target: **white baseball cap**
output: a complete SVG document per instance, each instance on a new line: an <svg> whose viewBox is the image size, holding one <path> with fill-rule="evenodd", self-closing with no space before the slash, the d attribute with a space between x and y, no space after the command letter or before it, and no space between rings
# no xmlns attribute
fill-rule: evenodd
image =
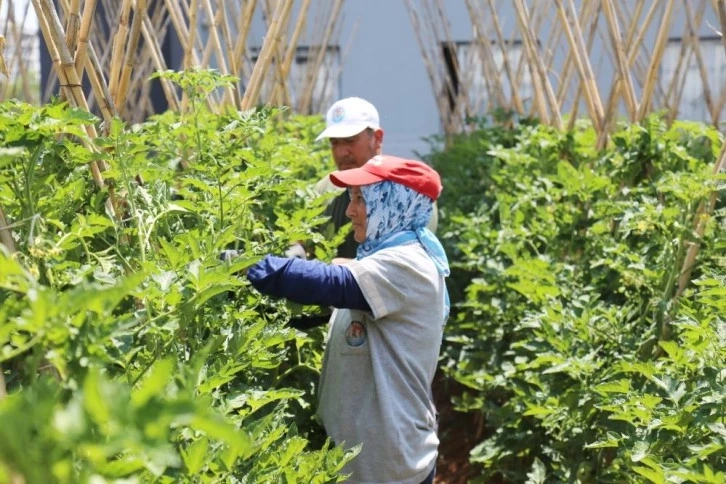
<svg viewBox="0 0 726 484"><path fill-rule="evenodd" d="M340 100L334 103L327 112L326 117L326 129L315 139L318 141L324 138L346 138L354 136L361 132L366 128L370 128L375 130L380 128L380 123L378 111L370 102L358 97L348 97Z"/></svg>

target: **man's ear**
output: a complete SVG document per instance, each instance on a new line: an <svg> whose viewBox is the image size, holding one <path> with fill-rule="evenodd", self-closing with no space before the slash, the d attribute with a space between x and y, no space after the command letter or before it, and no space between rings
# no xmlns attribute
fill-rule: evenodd
<svg viewBox="0 0 726 484"><path fill-rule="evenodd" d="M379 128L374 131L375 146L376 150L379 154L381 149L384 136L384 132L382 128Z"/></svg>

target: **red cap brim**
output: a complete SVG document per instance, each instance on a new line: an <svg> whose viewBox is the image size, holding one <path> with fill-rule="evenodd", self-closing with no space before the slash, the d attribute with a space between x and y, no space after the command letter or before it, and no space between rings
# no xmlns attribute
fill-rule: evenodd
<svg viewBox="0 0 726 484"><path fill-rule="evenodd" d="M359 168L333 172L329 176L333 184L339 187L360 186L376 183L384 180L384 178L369 172L360 166Z"/></svg>

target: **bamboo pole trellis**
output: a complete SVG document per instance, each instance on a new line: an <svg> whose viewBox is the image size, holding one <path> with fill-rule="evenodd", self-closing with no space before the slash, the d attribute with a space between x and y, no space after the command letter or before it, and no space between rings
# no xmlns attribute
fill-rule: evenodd
<svg viewBox="0 0 726 484"><path fill-rule="evenodd" d="M536 115L543 122L560 126L565 115L569 117L568 125L572 126L581 109L598 133L598 146L604 146L618 119L641 120L654 111L665 111L668 122L676 119L685 102L685 67L691 65L701 79L694 82L704 90L699 100L707 113L707 122L721 129L726 107L726 84L713 82L717 74L701 50L705 36L704 19L711 19L725 9L722 0L633 0L626 2L614 0L515 0L511 2L478 2L467 0L460 10L465 8L472 26L472 37L458 40L457 47L471 50L460 70L464 72L479 71L479 79L452 73L442 65L441 51L451 39L449 35L426 24L428 0L406 0L406 6L437 101L444 133L453 133L468 127L459 120L446 121L447 116L486 115L495 107L505 106L521 116ZM467 105L450 107L441 98L452 74L465 82L460 88L469 97ZM533 102L525 103L522 98L525 86L533 91ZM523 53L517 61L511 54L521 47ZM501 60L493 60L494 48L501 51ZM670 70L663 69L667 51ZM467 103L466 99L459 98L457 103ZM692 74L688 85L694 87ZM522 73L530 76L523 82ZM488 102L481 104L482 95Z"/></svg>
<svg viewBox="0 0 726 484"><path fill-rule="evenodd" d="M270 29L263 39L279 37L278 46L267 66L262 65L269 59L254 49L265 46L253 26L258 0L154 0L57 0L47 3L46 10L40 10L41 3L27 0L25 14L35 12L42 28L43 19L54 11L61 23L65 46L75 66L78 85L83 93L86 107L105 117L121 116L130 121L140 121L155 111L148 94L154 82L160 85L163 98L171 109L183 109L183 93L164 77L149 81L152 72L190 68L215 68L223 74L230 74L239 78L239 83L212 94L208 104L215 111L223 104L241 106L245 93L249 106L259 103L296 104L311 113L323 110L315 91L338 82L340 70L320 68L332 61L326 56L330 46L339 43L341 13L344 0L279 0L273 3L284 8L285 18L279 18L276 37ZM0 100L19 95L36 103L60 90L61 96L72 101L73 84L53 69L49 82L41 87L42 93L33 95L33 82L37 85L38 73L28 72L28 61L16 47L12 56L5 56L10 72L19 72L20 83L6 82L0 76ZM8 19L0 32L14 46L19 46L29 35L23 18L17 19L13 0L9 0ZM178 42L184 60L179 64L171 64L163 53L169 34ZM314 5L323 12L324 26L306 21ZM289 84L289 76L305 68L304 84ZM309 63L304 67L294 64L300 49L309 54ZM53 47L48 45L45 33L41 49L48 49L53 59ZM273 89L260 89L269 78ZM261 60L256 77L252 78L256 62ZM249 105L252 94L259 89L257 98ZM293 10L298 13L295 22L291 22Z"/></svg>
<svg viewBox="0 0 726 484"><path fill-rule="evenodd" d="M341 71L328 69L323 79L317 72L328 60L324 57L329 45L339 42L339 18L344 0L303 1L289 43L280 42L287 34L295 0L279 0L257 62L253 62L250 46L255 44L252 26L258 0L241 0L237 3L219 0L27 0L19 10L13 0L0 1L0 14L6 11L5 21L0 27L0 101L14 96L36 103L57 91L73 106L100 114L107 130L115 116L136 122L155 112L148 96L152 85L148 77L155 71L188 68L217 68L223 74L233 74L241 80L237 85L227 88L221 96L215 92L209 103L211 108L218 109L221 104L231 104L243 109L251 108L260 102L291 102L290 89L296 89L298 99L306 96L307 110L321 111L320 100L311 98L312 89L338 80ZM286 84L301 45L316 35L315 28L319 34L308 51L317 53L306 73L307 86ZM28 52L34 39L49 54L52 68L49 82L41 87L37 72L31 72ZM111 217L116 218L116 195L104 178L105 165L100 157L88 164L94 184L111 192L105 208ZM181 92L168 78L157 79L168 106L175 110L184 108ZM162 49L168 35L175 35L184 54L184 65L169 65ZM327 27L323 30L313 24L311 33L304 30L311 5L319 5L325 12ZM13 252L14 244L10 226L0 207L0 242ZM274 57L274 90L264 98L260 98L260 92ZM90 124L84 127L90 141L98 135L97 128ZM29 32L29 16L34 12L37 19L36 32ZM7 39L13 48L9 55L2 45ZM93 151L94 143L84 140Z"/></svg>

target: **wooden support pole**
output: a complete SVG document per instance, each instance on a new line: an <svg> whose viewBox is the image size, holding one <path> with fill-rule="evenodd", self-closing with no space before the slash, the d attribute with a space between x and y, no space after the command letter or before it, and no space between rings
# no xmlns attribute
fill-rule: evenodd
<svg viewBox="0 0 726 484"><path fill-rule="evenodd" d="M88 111L88 105L72 58L66 44L62 26L51 0L32 0L41 29L55 69L62 87L65 91L72 104ZM98 162L94 160L88 163L92 176L97 186L102 189L106 187ZM115 219L116 213L110 196L106 201L106 209L111 217ZM85 128L88 135L93 139L97 136L94 125L86 125ZM93 145L88 146L94 151Z"/></svg>
<svg viewBox="0 0 726 484"><path fill-rule="evenodd" d="M2 207L0 207L0 241L7 249L11 254L17 250L12 235L12 233Z"/></svg>
<svg viewBox="0 0 726 484"><path fill-rule="evenodd" d="M555 0L557 6L560 22L564 30L571 47L570 51L580 77L580 82L586 101L587 108L594 127L599 134L603 128L604 112L595 80L586 50L582 48L584 44L582 33L576 20L574 22L574 28L571 28L567 13L563 4L562 0Z"/></svg>
<svg viewBox="0 0 726 484"><path fill-rule="evenodd" d="M509 53L507 49L507 43L503 35L496 10L493 0L488 0L491 17L498 44L500 48L502 57L502 66L510 84L511 100L511 104L514 110L520 114L524 114L524 106L518 91L518 83L516 77L508 59Z"/></svg>
<svg viewBox="0 0 726 484"><path fill-rule="evenodd" d="M264 78L280 39L280 35L283 24L281 20L288 15L290 9L292 8L293 0L280 0L277 7L259 56L252 73L249 83L242 99L240 109L247 110L255 106L258 100Z"/></svg>
<svg viewBox="0 0 726 484"><path fill-rule="evenodd" d="M74 61L79 78L82 78L87 55L90 29L95 15L97 2L96 0L86 0L81 21L77 48Z"/></svg>
<svg viewBox="0 0 726 484"><path fill-rule="evenodd" d="M311 69L309 68L307 72L305 87L300 100L298 107L299 112L307 114L311 112L312 100L315 88L315 79L325 58L333 31L338 21L343 2L343 0L333 0L332 12L329 19L320 44L318 52Z"/></svg>
<svg viewBox="0 0 726 484"><path fill-rule="evenodd" d="M617 19L612 4L612 0L602 0L603 10L607 21L612 47L615 53L616 63L618 70L618 76L620 80L620 87L624 94L626 105L631 122L634 121L637 111L637 103L632 81L626 59L626 55Z"/></svg>
<svg viewBox="0 0 726 484"><path fill-rule="evenodd" d="M641 100L637 117L638 122L644 120L650 111L652 98L655 88L660 63L667 43L671 25L671 20L675 2L674 0L668 0L655 43L655 47L650 62L643 91L643 95Z"/></svg>

